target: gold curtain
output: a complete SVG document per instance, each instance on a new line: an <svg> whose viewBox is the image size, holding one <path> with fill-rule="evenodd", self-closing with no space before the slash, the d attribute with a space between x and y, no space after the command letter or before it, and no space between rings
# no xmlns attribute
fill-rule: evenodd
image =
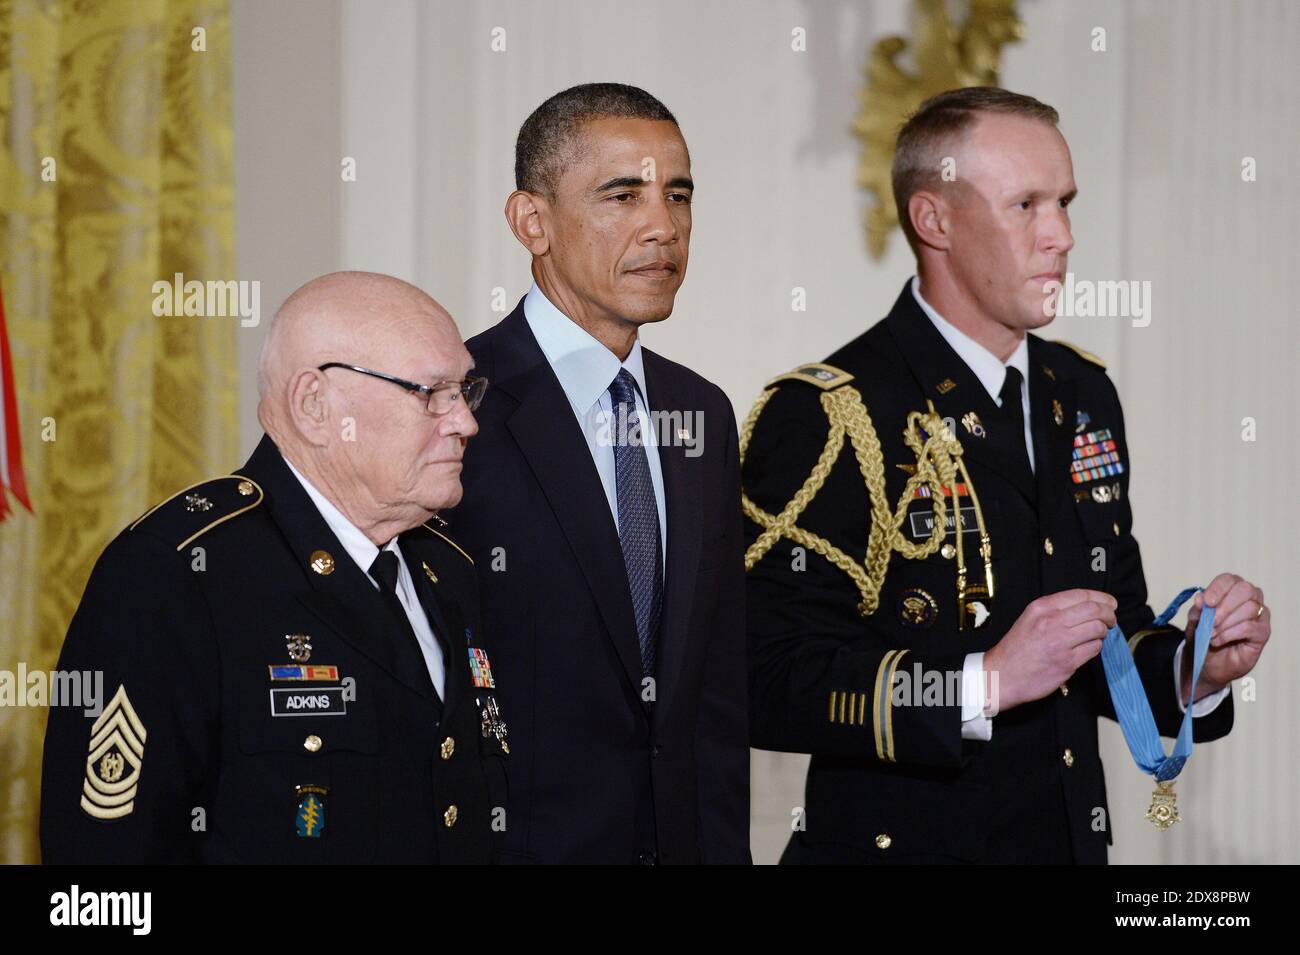
<svg viewBox="0 0 1300 955"><path fill-rule="evenodd" d="M228 0L0 0L0 213L0 286L11 340L24 460L34 514L19 508L0 525L0 671L50 671L95 560L109 540L152 502L206 476L229 471L237 452L235 318L153 316L153 283L182 272L187 280L230 280L234 273ZM45 708L0 705L0 863L38 862L37 818Z"/></svg>

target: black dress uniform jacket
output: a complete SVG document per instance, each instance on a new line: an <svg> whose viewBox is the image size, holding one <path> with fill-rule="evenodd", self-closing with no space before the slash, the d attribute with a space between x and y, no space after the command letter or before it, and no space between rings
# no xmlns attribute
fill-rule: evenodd
<svg viewBox="0 0 1300 955"><path fill-rule="evenodd" d="M481 431L466 450L464 499L448 516L454 533L477 562L484 603L484 625L501 650L502 704L511 718L510 804L503 862L645 863L748 862L749 784L742 546L737 438L731 405L720 390L689 370L644 349L647 394L653 408L696 412L701 453L693 457L683 444L659 447L667 512L667 555L654 704L645 703L637 631L619 538L596 467L567 397L525 320L522 303L497 326L466 342L481 373L493 383L477 415Z"/></svg>
<svg viewBox="0 0 1300 955"><path fill-rule="evenodd" d="M811 754L803 830L795 832L782 861L1050 861L1105 862L1111 833L1103 769L1098 753L1097 718L1115 718L1099 657L1080 669L1060 692L995 715L991 741L962 740L960 697L893 695L888 688L902 673L915 686L961 670L966 653L990 650L1034 598L1075 587L1111 592L1161 732L1173 737L1182 718L1175 696L1172 659L1183 634L1174 627L1154 628L1130 507L1128 454L1120 401L1103 367L1069 347L1029 335L1029 389L1036 472L1023 457L1023 424L996 404L978 379L945 341L905 287L888 317L818 365L770 383L775 390L752 430L742 473L749 504L774 517L792 501L827 448L829 422L823 399L841 389L856 388L880 441L887 512L893 514L919 458L903 439L909 413L935 409L955 433L990 536L995 597L981 601L982 626L959 629L952 511L943 548L917 560L892 552L874 613L859 613L862 592L851 576L814 547L805 547L805 567L784 534L750 570L747 581L753 743L760 748ZM846 437L823 484L794 523L862 564L874 520L864 472L870 464ZM934 498L912 490L899 533L918 546L930 535ZM970 583L983 583L974 501L962 495L964 556ZM1086 462L1104 440L1113 440L1122 472L1071 474L1074 459ZM1233 715L1230 697L1193 725L1197 742L1228 733ZM747 521L747 541L753 546L764 527L761 519Z"/></svg>
<svg viewBox="0 0 1300 955"><path fill-rule="evenodd" d="M467 647L480 648L476 583L471 561L439 530L423 527L401 535L400 545L432 628L442 643L447 675L440 723L436 694L419 648L336 538L269 438L264 438L243 470L183 491L140 518L111 543L97 563L58 661L61 670L103 670L105 707L98 719L71 708L52 708L45 739L40 842L47 863L230 862L275 863L489 863L494 855L493 808L504 805L508 740L484 731L482 712L497 690L472 685ZM272 679L270 667L297 666L312 680Z"/></svg>

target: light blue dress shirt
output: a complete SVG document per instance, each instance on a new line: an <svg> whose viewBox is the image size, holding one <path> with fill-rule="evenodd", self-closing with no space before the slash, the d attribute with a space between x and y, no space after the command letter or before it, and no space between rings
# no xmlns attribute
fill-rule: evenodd
<svg viewBox="0 0 1300 955"><path fill-rule="evenodd" d="M662 469L657 448L657 435L650 425L648 399L640 341L636 340L626 360L621 362L616 355L558 309L534 282L523 302L525 318L544 355L557 377L585 439L606 494L608 506L616 528L618 524L617 495L613 444L609 442L613 405L608 390L621 368L627 369L637 385L636 410L647 456L659 520L663 558L666 569L667 535L666 508Z"/></svg>

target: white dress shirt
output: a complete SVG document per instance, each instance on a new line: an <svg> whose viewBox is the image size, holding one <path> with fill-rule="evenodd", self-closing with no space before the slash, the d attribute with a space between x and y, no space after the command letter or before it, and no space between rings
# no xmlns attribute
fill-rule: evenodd
<svg viewBox="0 0 1300 955"><path fill-rule="evenodd" d="M1023 337L1013 353L1005 363L983 346L946 321L920 294L919 277L914 276L911 283L911 291L917 303L945 340L977 377L995 403L1001 408L1000 394L1005 380L1007 367L1015 367L1022 376L1021 397L1024 425L1024 438L1031 470L1035 469L1035 461L1030 414L1027 335ZM983 714L987 703L983 661L983 652L967 654L964 659L962 685L962 738L990 741L992 732L992 718ZM1193 718L1199 718L1214 710L1230 692L1230 686L1193 703ZM1174 656L1174 675L1176 696L1181 711L1185 711L1181 698L1181 663L1184 646L1180 644Z"/></svg>
<svg viewBox="0 0 1300 955"><path fill-rule="evenodd" d="M1028 391L1029 369L1027 336L1023 337L1010 358L1004 363L983 346L946 321L920 294L918 277L912 277L911 289L916 301L946 341L976 376L997 405L1001 408L1000 394L1005 380L1007 367L1015 367L1022 376L1021 399L1024 424L1024 438L1031 470L1036 467L1030 419L1030 408Z"/></svg>
<svg viewBox="0 0 1300 955"><path fill-rule="evenodd" d="M397 596L416 636L432 682L440 698L445 699L445 663L441 645L435 636L415 590L415 585L398 544L398 538L394 537L382 549L395 553L398 559ZM378 590L381 585L367 573L381 549L346 518L339 509L319 492L286 458L285 461L349 556Z"/></svg>
<svg viewBox="0 0 1300 955"><path fill-rule="evenodd" d="M660 525L662 560L666 566L667 540L666 508L662 470L657 448L657 435L649 423L648 397L639 338L635 342L626 360L620 362L616 355L558 309L534 282L523 302L525 318L544 355L557 377L586 440L605 492L615 528L618 524L617 493L613 444L606 439L611 434L612 399L607 391L622 367L632 375L637 387L635 420L640 421L644 448L647 456Z"/></svg>

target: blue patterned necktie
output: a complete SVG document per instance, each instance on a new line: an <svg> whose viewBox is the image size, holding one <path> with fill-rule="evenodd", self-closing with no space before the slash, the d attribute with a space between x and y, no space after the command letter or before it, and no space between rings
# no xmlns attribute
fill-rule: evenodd
<svg viewBox="0 0 1300 955"><path fill-rule="evenodd" d="M642 432L631 425L636 409L634 379L626 369L621 369L607 390L612 398L615 429L614 455L619 536L635 615L644 676L654 676L656 659L656 642L662 607L662 565L659 517L644 440L628 439L629 432L639 436Z"/></svg>

